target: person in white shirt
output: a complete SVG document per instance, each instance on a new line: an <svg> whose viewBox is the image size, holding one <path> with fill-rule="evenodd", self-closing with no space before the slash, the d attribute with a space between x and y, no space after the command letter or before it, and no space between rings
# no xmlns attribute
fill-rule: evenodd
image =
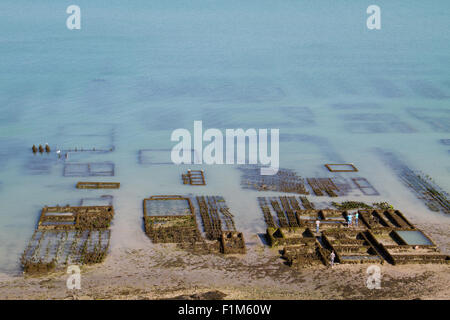
<svg viewBox="0 0 450 320"><path fill-rule="evenodd" d="M334 264L335 254L333 250L330 255L330 264L332 268Z"/></svg>

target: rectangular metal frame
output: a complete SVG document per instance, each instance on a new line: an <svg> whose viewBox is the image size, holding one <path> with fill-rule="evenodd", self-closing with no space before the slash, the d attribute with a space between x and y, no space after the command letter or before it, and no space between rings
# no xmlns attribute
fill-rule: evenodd
<svg viewBox="0 0 450 320"><path fill-rule="evenodd" d="M349 164L325 164L325 167L331 172L358 172L358 169L351 163L347 163ZM333 169L332 166L349 166L353 169L344 170L346 169Z"/></svg>

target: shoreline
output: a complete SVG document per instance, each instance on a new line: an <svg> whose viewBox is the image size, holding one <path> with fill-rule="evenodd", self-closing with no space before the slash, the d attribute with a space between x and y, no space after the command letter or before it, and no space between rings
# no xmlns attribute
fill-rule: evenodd
<svg viewBox="0 0 450 320"><path fill-rule="evenodd" d="M0 281L0 299L170 299L175 298L192 299L213 298L236 299L449 299L450 289L447 285L450 281L450 266L446 264L423 264L391 265L386 263L380 266L382 277L380 290L369 290L366 286L366 269L370 264L340 265L330 268L323 266L297 269L285 265L276 250L263 245L257 235L246 237L248 252L245 256L233 255L224 256L215 254L197 255L178 249L172 244L152 244L149 239L142 248L134 249L114 248L102 264L82 267L81 277L81 290L75 294L66 288L67 275L63 271L37 277L16 275ZM433 238L444 253L449 254L449 226L432 224L426 226L419 223L418 226Z"/></svg>

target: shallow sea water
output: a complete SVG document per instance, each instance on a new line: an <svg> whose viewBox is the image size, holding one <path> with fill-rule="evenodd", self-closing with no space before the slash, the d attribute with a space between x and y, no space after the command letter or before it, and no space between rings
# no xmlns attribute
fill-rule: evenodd
<svg viewBox="0 0 450 320"><path fill-rule="evenodd" d="M238 228L252 234L264 231L265 225L255 197L277 195L240 189L239 171L231 166L205 166L208 187L188 187L181 184L181 173L194 166L154 165L140 162L139 151L151 149L169 150L176 144L170 141L171 131L177 128L193 129L193 120L203 120L203 128L280 128L280 166L296 170L303 177L366 177L381 195L376 197L358 195L345 197L341 200L389 201L410 217L449 223L449 218L429 211L398 179L375 150L391 151L414 169L427 173L446 191L450 190L448 147L439 142L450 137L449 73L450 37L448 30L449 1L376 1L382 10L382 30L370 31L365 27L367 1L210 1L108 1L76 1L82 12L82 30L69 32L65 25L67 3L47 0L37 2L2 0L0 7L0 273L16 274L19 270L19 258L35 227L41 208L46 205L111 202L111 195L116 211L112 233L112 249L148 247L150 242L142 231L142 199L155 194L198 194L223 195L235 216ZM67 164L73 163L114 163L114 176L73 177L64 175ZM52 155L32 155L30 146L48 142L52 148L114 150L102 153L70 152L67 162ZM75 183L81 181L121 181L121 190L76 190ZM359 174L331 174L323 167L324 163L355 163ZM327 201L331 199L310 197L312 201ZM163 152L156 157L163 160L168 155Z"/></svg>

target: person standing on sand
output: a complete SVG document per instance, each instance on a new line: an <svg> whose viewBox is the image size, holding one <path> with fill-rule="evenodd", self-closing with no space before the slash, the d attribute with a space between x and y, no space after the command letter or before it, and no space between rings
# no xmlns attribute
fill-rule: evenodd
<svg viewBox="0 0 450 320"><path fill-rule="evenodd" d="M333 250L330 255L330 266L333 267L334 265L335 254Z"/></svg>
<svg viewBox="0 0 450 320"><path fill-rule="evenodd" d="M357 211L355 214L355 226L358 227L358 218L359 214Z"/></svg>
<svg viewBox="0 0 450 320"><path fill-rule="evenodd" d="M315 223L316 223L316 232L318 235L319 232L320 222L318 218Z"/></svg>

